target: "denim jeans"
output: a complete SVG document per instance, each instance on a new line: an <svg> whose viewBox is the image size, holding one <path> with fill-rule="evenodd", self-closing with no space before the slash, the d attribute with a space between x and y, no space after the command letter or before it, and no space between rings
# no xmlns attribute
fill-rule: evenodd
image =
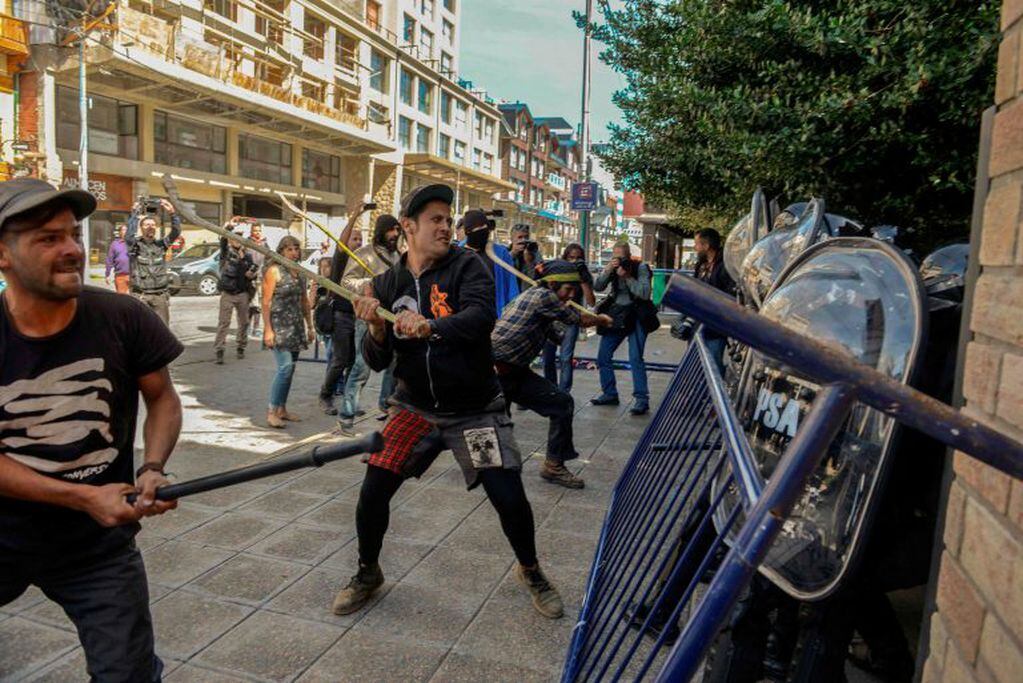
<svg viewBox="0 0 1023 683"><path fill-rule="evenodd" d="M633 383L633 396L638 400L648 400L649 395L644 357L646 334L638 322L630 332L615 330L609 330L601 337L597 361L602 392L605 396L614 397L618 396L613 364L613 356L618 347L626 338L628 339L629 359Z"/></svg>
<svg viewBox="0 0 1023 683"><path fill-rule="evenodd" d="M365 322L361 320L356 320L354 335L354 362L344 386L344 396L340 412L341 417L354 417L359 408L360 395L371 374L370 369L366 363L361 351L363 339L368 329ZM378 399L378 406L382 411L387 409L387 400L393 392L394 383L393 378L393 366L386 369L382 375L380 393Z"/></svg>
<svg viewBox="0 0 1023 683"><path fill-rule="evenodd" d="M724 376L724 354L726 347L726 338L721 337L705 339L705 344L712 359L714 360L718 370L722 377Z"/></svg>
<svg viewBox="0 0 1023 683"><path fill-rule="evenodd" d="M557 385L563 391L570 392L573 381L573 362L574 352L580 330L578 325L567 326L560 347L556 345L551 341L546 342L543 351L543 359L544 377L550 382Z"/></svg>
<svg viewBox="0 0 1023 683"><path fill-rule="evenodd" d="M296 362L299 355L297 351L290 351L275 348L271 350L277 365L277 369L271 384L269 405L271 409L285 407L290 390Z"/></svg>

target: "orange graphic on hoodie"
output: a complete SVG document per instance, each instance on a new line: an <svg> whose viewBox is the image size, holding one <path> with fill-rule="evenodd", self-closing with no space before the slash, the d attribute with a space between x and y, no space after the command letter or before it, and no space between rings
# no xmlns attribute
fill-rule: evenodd
<svg viewBox="0 0 1023 683"><path fill-rule="evenodd" d="M430 300L431 305L430 309L435 319L440 319L452 315L453 311L451 307L447 302L448 294L440 291L437 284L431 285Z"/></svg>

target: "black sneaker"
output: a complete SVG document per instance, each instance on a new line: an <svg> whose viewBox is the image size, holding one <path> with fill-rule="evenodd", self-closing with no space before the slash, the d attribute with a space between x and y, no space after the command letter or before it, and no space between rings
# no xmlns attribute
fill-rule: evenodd
<svg viewBox="0 0 1023 683"><path fill-rule="evenodd" d="M590 404L597 406L619 406L619 400L617 396L610 396L602 394L600 396L590 399Z"/></svg>
<svg viewBox="0 0 1023 683"><path fill-rule="evenodd" d="M626 613L629 618L628 624L631 629L641 630L649 612L649 607L644 604L632 606ZM655 640L659 639L665 628L664 618L659 615L654 615L643 634ZM677 623L673 623L668 627L664 642L665 646L673 645L680 635L680 629Z"/></svg>
<svg viewBox="0 0 1023 683"><path fill-rule="evenodd" d="M352 577L346 587L339 592L334 601L332 607L333 613L337 615L346 615L357 611L362 608L384 583L384 576L378 563L368 566L360 565L359 570L356 575Z"/></svg>
<svg viewBox="0 0 1023 683"><path fill-rule="evenodd" d="M224 364L224 351L221 349L216 351L215 359L215 363L220 365Z"/></svg>
<svg viewBox="0 0 1023 683"><path fill-rule="evenodd" d="M646 415L649 411L649 405L648 401L642 400L638 400L631 406L629 411L631 415L635 416Z"/></svg>
<svg viewBox="0 0 1023 683"><path fill-rule="evenodd" d="M321 396L318 402L320 407L325 414L333 416L338 414L338 409L334 405L332 400L325 398Z"/></svg>
<svg viewBox="0 0 1023 683"><path fill-rule="evenodd" d="M244 359L245 355L245 349L240 347L236 349L236 356L238 360Z"/></svg>

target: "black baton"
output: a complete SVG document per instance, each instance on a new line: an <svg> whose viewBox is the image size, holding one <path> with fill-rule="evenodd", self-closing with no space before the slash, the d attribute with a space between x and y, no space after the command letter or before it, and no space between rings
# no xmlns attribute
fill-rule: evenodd
<svg viewBox="0 0 1023 683"><path fill-rule="evenodd" d="M279 458L179 483L161 487L156 490L155 497L159 500L170 500L250 481L301 468L321 466L326 463L366 453L381 451L384 445L383 438L378 431L357 440L348 440L334 444L315 446L309 451ZM138 495L133 493L127 496L128 503L133 503Z"/></svg>

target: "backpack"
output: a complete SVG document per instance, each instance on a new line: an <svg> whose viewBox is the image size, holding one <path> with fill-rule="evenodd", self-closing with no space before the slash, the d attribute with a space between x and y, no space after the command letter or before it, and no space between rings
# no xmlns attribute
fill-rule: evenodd
<svg viewBox="0 0 1023 683"><path fill-rule="evenodd" d="M334 330L334 311L332 299L323 288L319 288L317 293L317 297L313 313L313 320L315 331L322 336L328 336L332 334Z"/></svg>

